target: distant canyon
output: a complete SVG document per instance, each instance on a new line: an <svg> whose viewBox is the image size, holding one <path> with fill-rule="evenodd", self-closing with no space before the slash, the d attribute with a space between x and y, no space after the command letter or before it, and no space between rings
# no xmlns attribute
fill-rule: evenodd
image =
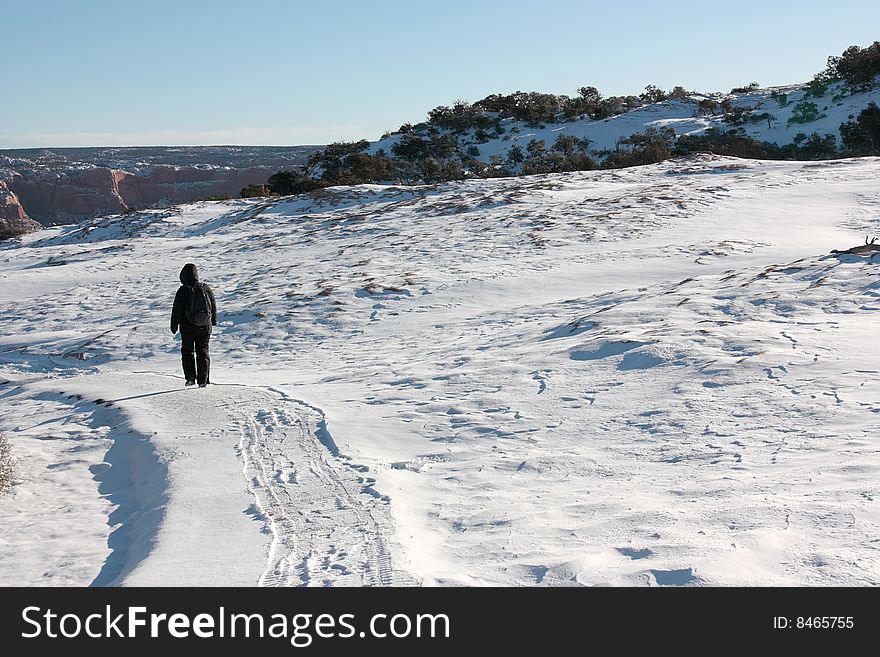
<svg viewBox="0 0 880 657"><path fill-rule="evenodd" d="M249 184L262 183L273 173L304 163L310 153L320 148L309 146L277 147L221 147L156 147L0 150L0 239L51 225L76 222L87 218L139 209L190 202L213 197L237 197L241 189Z"/></svg>

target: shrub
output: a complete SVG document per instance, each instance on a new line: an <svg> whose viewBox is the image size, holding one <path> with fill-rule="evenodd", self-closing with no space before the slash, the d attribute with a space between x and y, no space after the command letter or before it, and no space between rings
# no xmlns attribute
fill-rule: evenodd
<svg viewBox="0 0 880 657"><path fill-rule="evenodd" d="M766 120L768 125L768 129L772 128L772 122L776 117L768 112L764 112L762 113L749 115L748 120L753 123L757 123Z"/></svg>
<svg viewBox="0 0 880 657"><path fill-rule="evenodd" d="M452 107L440 106L430 111L428 117L431 124L457 132L461 132L473 128L487 129L493 126L493 120L481 107L458 100Z"/></svg>
<svg viewBox="0 0 880 657"><path fill-rule="evenodd" d="M825 96L832 81L828 77L818 73L810 82L805 85L805 91L804 98L812 97L821 98Z"/></svg>
<svg viewBox="0 0 880 657"><path fill-rule="evenodd" d="M647 85L644 92L638 98L643 102L647 104L659 102L666 100L668 98L667 94L657 87L653 85Z"/></svg>
<svg viewBox="0 0 880 657"><path fill-rule="evenodd" d="M586 150L589 144L589 139L580 140L572 135L566 135L560 134L556 139L550 150L562 153L565 157L569 157L574 154L577 150Z"/></svg>
<svg viewBox="0 0 880 657"><path fill-rule="evenodd" d="M709 114L714 115L718 109L718 103L711 99L706 98L702 99L698 102L698 114Z"/></svg>
<svg viewBox="0 0 880 657"><path fill-rule="evenodd" d="M757 90L760 86L758 82L752 81L748 85L740 87L733 88L730 93L749 93Z"/></svg>
<svg viewBox="0 0 880 657"><path fill-rule="evenodd" d="M803 133L798 133L791 144L780 146L773 143L759 141L746 135L742 129L722 132L716 129L709 129L702 135L686 135L679 138L675 147L675 156L703 152L755 159L780 159L811 160L834 158L838 153L834 136L830 135L821 136L814 131L809 137Z"/></svg>
<svg viewBox="0 0 880 657"><path fill-rule="evenodd" d="M595 87L589 86L579 87L577 91L579 99L589 103L598 103L601 99L601 95Z"/></svg>
<svg viewBox="0 0 880 657"><path fill-rule="evenodd" d="M388 158L378 154L373 156L360 152L350 154L344 158L342 167L334 170L331 177L331 172L325 173L324 179L328 182L335 184L354 184L378 182L388 180L392 177L394 169L393 162Z"/></svg>
<svg viewBox="0 0 880 657"><path fill-rule="evenodd" d="M512 165L515 166L522 163L525 159L525 155L521 147L515 144L508 150L507 157L507 162Z"/></svg>
<svg viewBox="0 0 880 657"><path fill-rule="evenodd" d="M459 160L449 160L443 164L442 171L442 181L462 180L466 177L463 165Z"/></svg>
<svg viewBox="0 0 880 657"><path fill-rule="evenodd" d="M11 488L13 481L13 461L10 444L3 434L0 434L0 494L7 492Z"/></svg>
<svg viewBox="0 0 880 657"><path fill-rule="evenodd" d="M534 92L527 93L518 91L508 95L493 94L473 104L473 107L480 111L498 114L498 118L513 118L524 122L531 126L536 126L542 122L555 122L557 118L563 111L568 97Z"/></svg>
<svg viewBox="0 0 880 657"><path fill-rule="evenodd" d="M395 144L391 148L392 153L399 158L411 161L418 160L427 157L430 153L429 141L413 134L406 134Z"/></svg>
<svg viewBox="0 0 880 657"><path fill-rule="evenodd" d="M714 154L757 159L764 159L768 157L768 152L764 145L752 138L745 135L742 130L722 132L716 128L711 128L701 135L684 135L677 140L675 150L675 155L686 155L694 153L709 152Z"/></svg>
<svg viewBox="0 0 880 657"><path fill-rule="evenodd" d="M260 184L251 184L241 189L240 194L240 198L252 198L270 196L270 190L266 185ZM209 201L214 199L205 199Z"/></svg>
<svg viewBox="0 0 880 657"><path fill-rule="evenodd" d="M474 134L474 138L477 143L484 143L488 142L491 138L490 134L481 128L476 130Z"/></svg>
<svg viewBox="0 0 880 657"><path fill-rule="evenodd" d="M442 181L442 164L433 158L427 157L420 161L419 166L421 178L427 183L434 183Z"/></svg>
<svg viewBox="0 0 880 657"><path fill-rule="evenodd" d="M723 116L722 120L726 123L736 126L743 125L750 120L750 115L754 108L752 107L735 107L730 105L728 109Z"/></svg>
<svg viewBox="0 0 880 657"><path fill-rule="evenodd" d="M672 128L666 127L659 129L650 126L644 133L635 133L619 141L619 145L632 146L627 150L619 150L608 157L602 165L607 168L617 168L655 163L663 161L672 157L676 138L675 132Z"/></svg>
<svg viewBox="0 0 880 657"><path fill-rule="evenodd" d="M420 137L413 134L405 135L399 142L391 147L392 153L398 158L412 162L416 162L430 157L438 159L445 159L458 154L459 147L454 138L448 135L433 134L426 138Z"/></svg>
<svg viewBox="0 0 880 657"><path fill-rule="evenodd" d="M529 157L540 157L545 154L547 149L545 141L543 140L532 139L527 143L526 150Z"/></svg>
<svg viewBox="0 0 880 657"><path fill-rule="evenodd" d="M290 195L308 192L328 186L326 182L309 177L295 172L287 171L283 171L272 175L268 180L266 186L272 194L283 195Z"/></svg>
<svg viewBox="0 0 880 657"><path fill-rule="evenodd" d="M833 158L837 153L836 139L833 135L827 134L823 137L814 131L809 137L802 141L803 145L799 147L797 155L798 159L819 160Z"/></svg>
<svg viewBox="0 0 880 657"><path fill-rule="evenodd" d="M564 97L563 108L563 113L567 119L573 119L582 115L588 115L592 117L595 115L597 107L602 99L601 95L595 87L589 86L585 86L578 89L578 95L574 98Z"/></svg>
<svg viewBox="0 0 880 657"><path fill-rule="evenodd" d="M599 168L598 164L595 160L585 153L577 153L567 157L562 163L562 171L574 171L593 170Z"/></svg>
<svg viewBox="0 0 880 657"><path fill-rule="evenodd" d="M462 162L465 175L469 175L480 178L487 177L488 169L488 165L481 161L476 159L467 159Z"/></svg>
<svg viewBox="0 0 880 657"><path fill-rule="evenodd" d="M324 175L335 170L343 167L343 158L354 153L365 151L369 146L368 140L361 140L357 142L338 142L330 144L324 149L311 154L307 161L307 165L310 170L321 170Z"/></svg>
<svg viewBox="0 0 880 657"><path fill-rule="evenodd" d="M362 140L357 142L341 142L332 144L322 151L314 153L309 157L308 166L310 177L300 176L296 185L297 191L289 191L283 193L298 193L315 189L302 179L320 179L319 188L331 185L346 185L385 180L395 173L393 161L384 154L384 150L373 155L369 155L365 152L369 146L369 142ZM411 133L403 136L400 142L390 147L395 156L399 150L403 151L414 144L431 143ZM427 151L419 156L428 155ZM275 192L270 185L270 191ZM288 183L281 182L282 186Z"/></svg>
<svg viewBox="0 0 880 657"><path fill-rule="evenodd" d="M775 91L771 93L771 98L777 102L780 107L786 107L790 102L786 93L778 92Z"/></svg>
<svg viewBox="0 0 880 657"><path fill-rule="evenodd" d="M858 90L867 90L874 86L875 77L880 73L880 42L876 41L864 49L854 45L848 48L839 56L828 57L828 64L824 74L826 78L843 80L853 87Z"/></svg>
<svg viewBox="0 0 880 657"><path fill-rule="evenodd" d="M858 116L855 120L842 123L839 129L843 144L853 155L880 155L880 108L872 101Z"/></svg>
<svg viewBox="0 0 880 657"><path fill-rule="evenodd" d="M489 167L487 171L488 177L506 177L512 175L512 173L505 165L505 160L498 154L493 154L489 160Z"/></svg>
<svg viewBox="0 0 880 657"><path fill-rule="evenodd" d="M788 120L788 124L795 123L802 124L812 122L820 118L818 107L815 103L806 100L802 100L794 105L792 116Z"/></svg>

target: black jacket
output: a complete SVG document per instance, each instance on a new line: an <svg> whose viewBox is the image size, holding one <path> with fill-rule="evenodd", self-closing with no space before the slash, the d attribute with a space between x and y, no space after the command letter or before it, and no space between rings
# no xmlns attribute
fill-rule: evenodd
<svg viewBox="0 0 880 657"><path fill-rule="evenodd" d="M180 273L181 286L176 293L172 310L170 328L173 334L179 329L182 334L198 335L211 334L211 327L217 324L217 310L213 292L208 285L199 281L197 268L195 264L189 263L184 266ZM193 325L187 320L185 311L186 301L191 292L190 287L199 286L207 295L211 305L212 315L211 326L203 327Z"/></svg>

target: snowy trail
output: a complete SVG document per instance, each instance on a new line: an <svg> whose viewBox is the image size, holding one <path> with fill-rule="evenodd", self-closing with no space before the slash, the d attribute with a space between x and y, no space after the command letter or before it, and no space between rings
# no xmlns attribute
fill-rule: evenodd
<svg viewBox="0 0 880 657"><path fill-rule="evenodd" d="M393 570L385 534L389 532L388 498L373 490L374 479L367 475L369 468L341 456L323 426L324 420L316 409L289 399L280 403L236 411L236 425L240 433L239 453L243 461L243 472L260 511L271 528L272 538L266 569L258 582L265 586L399 585L413 582L411 577Z"/></svg>
<svg viewBox="0 0 880 657"><path fill-rule="evenodd" d="M272 537L265 549L266 559L256 583L261 586L379 586L411 584L416 581L404 572L393 569L387 535L392 531L386 498L372 489L375 480L367 475L369 468L341 455L327 431L321 410L294 399L274 387L225 382L205 390L183 390L188 401L206 396L221 416L207 438L226 445L233 444L240 463L241 485L252 497L252 511L246 512L263 526L263 533ZM160 551L144 568L146 572L162 568L163 555ZM179 551L172 536L162 552ZM203 549L194 544L186 547L193 555ZM197 472L181 472L179 476L199 478ZM210 487L210 482L199 481L199 486ZM164 377L179 383L176 377Z"/></svg>

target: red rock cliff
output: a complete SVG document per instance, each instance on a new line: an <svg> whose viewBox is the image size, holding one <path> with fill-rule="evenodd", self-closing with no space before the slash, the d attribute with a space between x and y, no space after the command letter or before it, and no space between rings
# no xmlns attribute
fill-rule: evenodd
<svg viewBox="0 0 880 657"><path fill-rule="evenodd" d="M0 181L0 239L6 238L30 232L40 229L41 225L30 218L24 210L16 194L8 189L4 181Z"/></svg>

